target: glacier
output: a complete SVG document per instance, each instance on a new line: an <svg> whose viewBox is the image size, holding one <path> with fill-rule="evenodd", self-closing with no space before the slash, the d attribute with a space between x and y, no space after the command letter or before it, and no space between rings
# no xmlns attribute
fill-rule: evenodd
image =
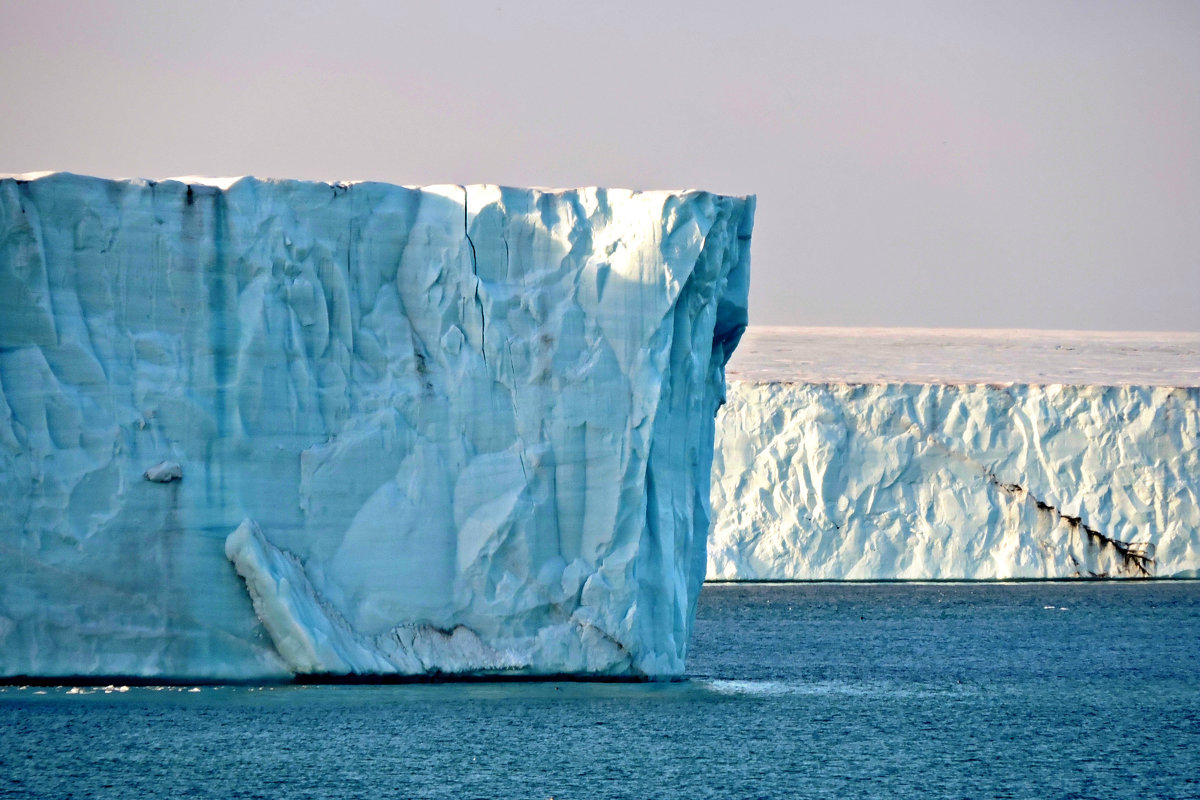
<svg viewBox="0 0 1200 800"><path fill-rule="evenodd" d="M724 368L745 327L754 199L696 191L556 190L231 179L117 180L50 173L0 178L0 649L0 676L126 676L160 680L260 680L302 675L570 675L657 678L680 675L704 569L715 411L725 398Z"/></svg>
<svg viewBox="0 0 1200 800"><path fill-rule="evenodd" d="M883 580L1198 577L1200 569L1200 334L750 328L729 368L728 404L722 412L715 446L708 579L713 580Z"/></svg>

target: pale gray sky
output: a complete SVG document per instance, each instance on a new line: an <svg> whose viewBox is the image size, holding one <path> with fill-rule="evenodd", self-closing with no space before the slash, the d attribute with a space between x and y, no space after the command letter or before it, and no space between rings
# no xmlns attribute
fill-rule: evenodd
<svg viewBox="0 0 1200 800"><path fill-rule="evenodd" d="M189 174L559 186L691 187L759 196L753 255L751 320L760 324L1007 327L1200 331L1200 2L1009 1L883 2L395 2L0 2L0 171L59 169L98 175L160 177Z"/></svg>

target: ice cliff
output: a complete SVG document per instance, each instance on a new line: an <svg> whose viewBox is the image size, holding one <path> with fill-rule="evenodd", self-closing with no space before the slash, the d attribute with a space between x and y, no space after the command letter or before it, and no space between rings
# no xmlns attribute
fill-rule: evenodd
<svg viewBox="0 0 1200 800"><path fill-rule="evenodd" d="M731 371L728 404L721 414L715 453L708 577L712 579L958 579L1198 576L1200 555L1200 335L1067 334L1048 332L889 332L750 329Z"/></svg>
<svg viewBox="0 0 1200 800"><path fill-rule="evenodd" d="M694 606L704 573L714 415L724 395L724 367L745 326L753 200L699 192L541 191L485 186L428 187L283 181L105 180L61 173L0 179L0 662L0 675L123 675L185 679L256 679L302 673L513 673L661 677L681 673Z"/></svg>

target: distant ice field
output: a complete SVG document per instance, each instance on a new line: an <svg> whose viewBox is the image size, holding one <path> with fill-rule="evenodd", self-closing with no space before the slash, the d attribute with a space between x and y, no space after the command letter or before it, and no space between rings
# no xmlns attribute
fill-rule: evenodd
<svg viewBox="0 0 1200 800"><path fill-rule="evenodd" d="M1117 332L984 329L854 328L750 326L726 369L729 381L775 382L779 381L868 383L1133 385L1183 387L1200 387L1200 332Z"/></svg>

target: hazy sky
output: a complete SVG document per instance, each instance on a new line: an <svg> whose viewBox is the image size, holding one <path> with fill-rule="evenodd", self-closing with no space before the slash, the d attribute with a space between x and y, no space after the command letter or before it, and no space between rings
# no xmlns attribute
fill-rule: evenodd
<svg viewBox="0 0 1200 800"><path fill-rule="evenodd" d="M759 195L753 254L751 320L760 324L940 326L1200 330L1200 2L1004 2L569 2L103 2L0 2L0 171L59 169L108 176L220 175L559 186L689 187Z"/></svg>

